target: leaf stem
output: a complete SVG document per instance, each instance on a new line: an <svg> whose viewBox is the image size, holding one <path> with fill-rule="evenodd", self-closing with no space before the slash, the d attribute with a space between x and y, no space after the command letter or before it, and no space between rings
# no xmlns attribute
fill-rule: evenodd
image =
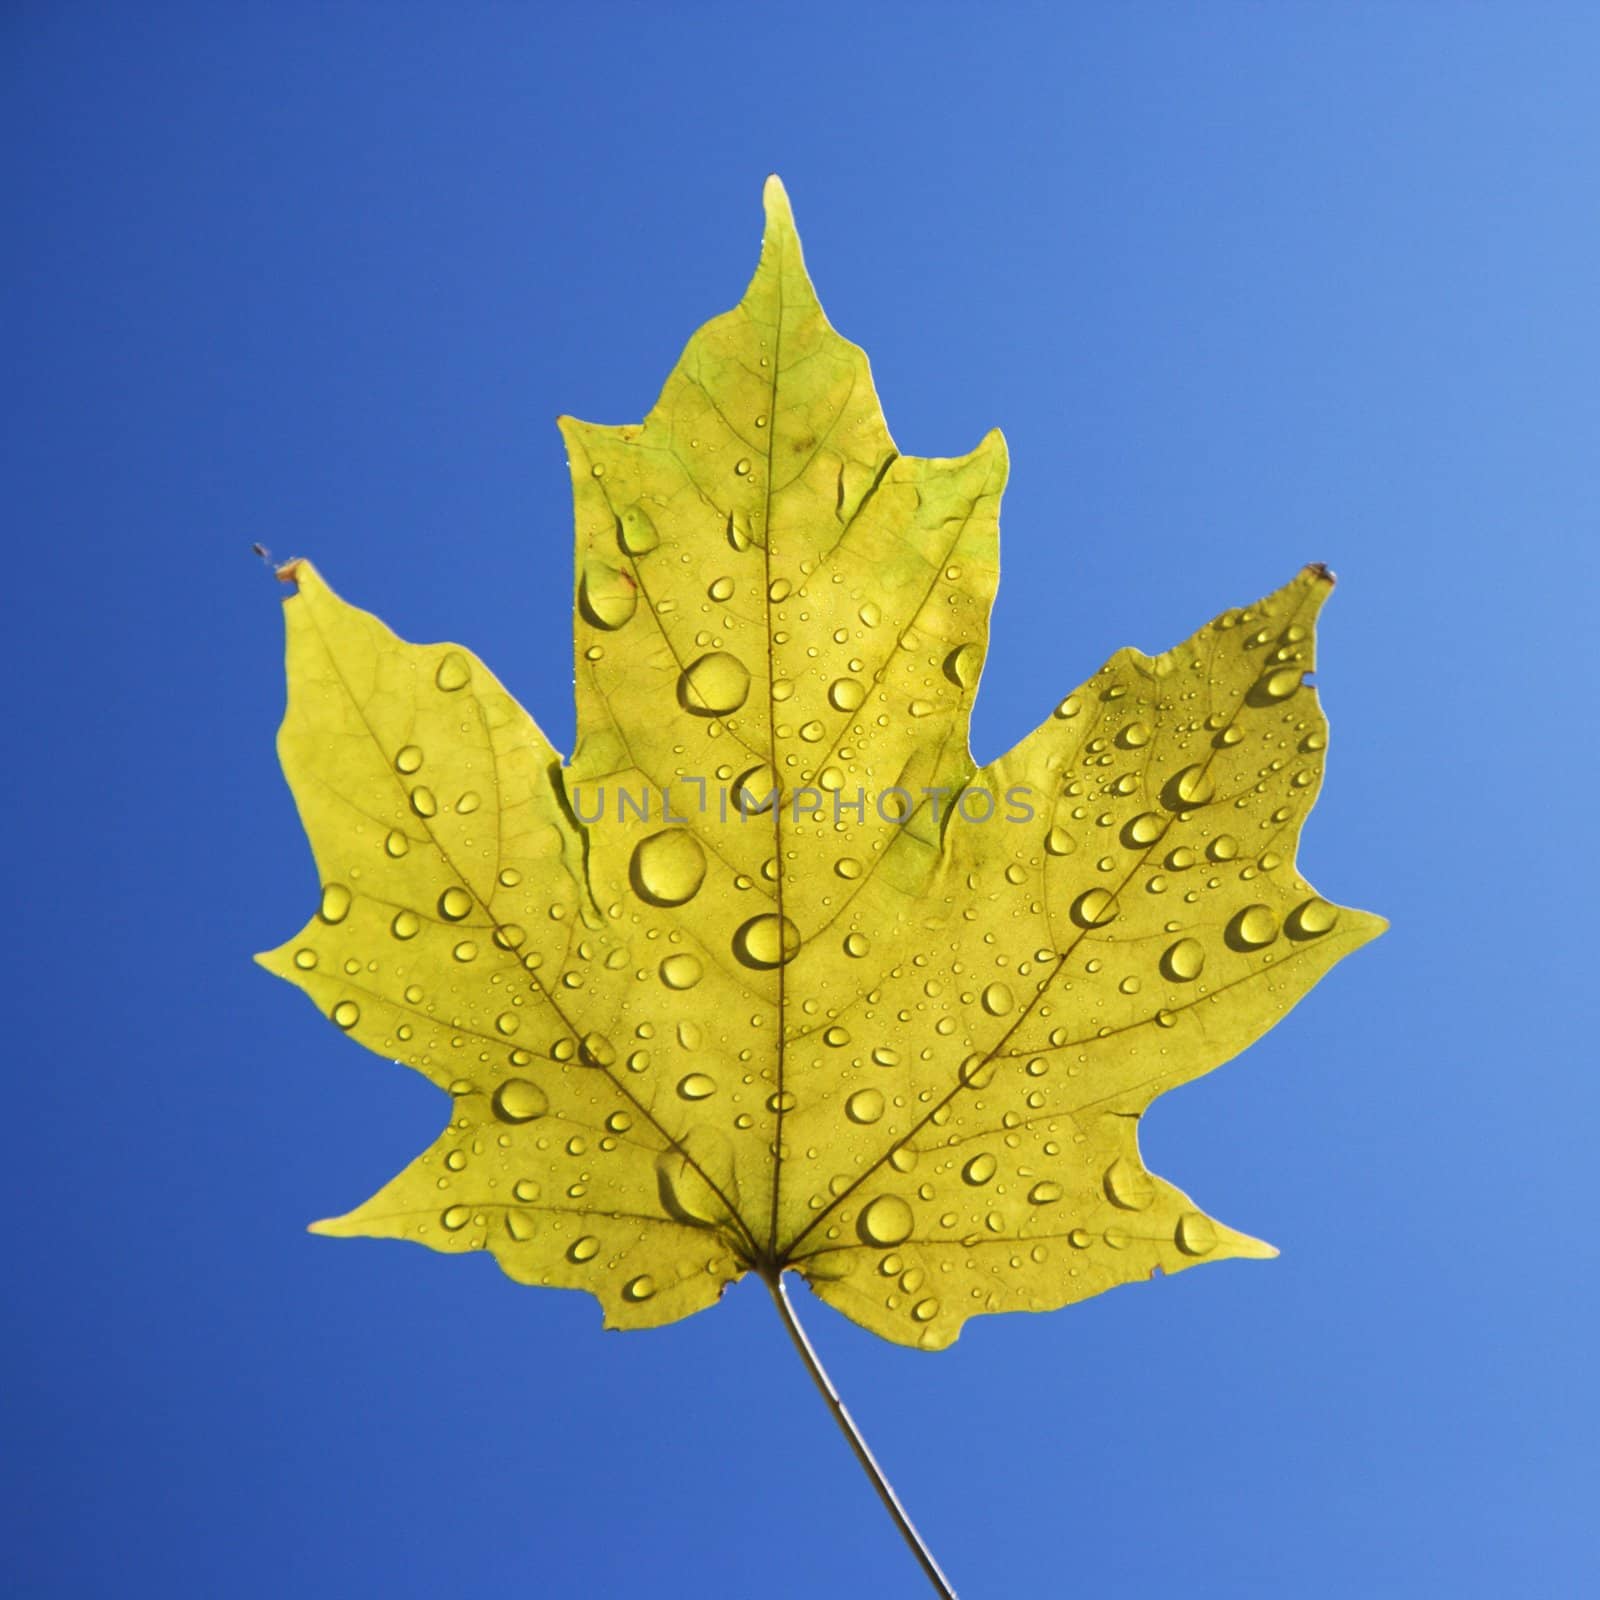
<svg viewBox="0 0 1600 1600"><path fill-rule="evenodd" d="M906 1512L889 1481L871 1451L798 1320L779 1270L765 1279L789 1335L813 1381L884 1506L941 1600L957 1600L955 1591Z"/></svg>

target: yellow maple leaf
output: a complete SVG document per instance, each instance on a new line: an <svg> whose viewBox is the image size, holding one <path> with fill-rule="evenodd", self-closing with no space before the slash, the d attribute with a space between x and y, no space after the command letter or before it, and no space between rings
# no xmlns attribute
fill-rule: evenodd
<svg viewBox="0 0 1600 1600"><path fill-rule="evenodd" d="M888 436L863 353L833 332L815 299L782 187L770 180L762 261L740 305L697 332L643 424L618 428L563 421L577 506L577 748L567 765L481 663L459 645L409 645L335 595L307 562L286 567L290 701L279 747L324 881L319 911L297 937L262 958L361 1044L414 1067L451 1095L450 1122L436 1143L362 1206L316 1231L409 1239L448 1252L488 1250L517 1281L589 1290L615 1327L654 1326L702 1309L743 1272L801 1272L824 1300L883 1337L932 1350L979 1312L1051 1308L1153 1273L1272 1249L1212 1219L1141 1161L1137 1120L1155 1096L1224 1062L1278 1020L1334 962L1382 930L1381 919L1326 902L1298 875L1294 845L1322 776L1326 726L1312 685L1314 619L1333 582L1318 566L1160 657L1123 650L1007 756L977 770L966 739L997 577L997 513L1007 460L998 432L958 460L903 457Z"/></svg>

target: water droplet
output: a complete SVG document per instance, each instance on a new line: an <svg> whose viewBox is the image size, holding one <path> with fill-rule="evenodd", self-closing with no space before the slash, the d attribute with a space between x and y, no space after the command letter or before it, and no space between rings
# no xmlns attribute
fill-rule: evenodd
<svg viewBox="0 0 1600 1600"><path fill-rule="evenodd" d="M855 958L865 957L870 951L870 943L860 932L852 932L845 937L843 944L843 949L848 956Z"/></svg>
<svg viewBox="0 0 1600 1600"><path fill-rule="evenodd" d="M862 873L862 864L854 858L846 856L838 859L835 864L834 871L840 878L848 880L858 879Z"/></svg>
<svg viewBox="0 0 1600 1600"><path fill-rule="evenodd" d="M583 564L578 596L580 613L594 626L610 631L621 628L633 617L638 602L638 587L631 573L595 556L589 556Z"/></svg>
<svg viewBox="0 0 1600 1600"><path fill-rule="evenodd" d="M423 818L431 818L437 814L438 807L436 798L430 788L420 785L413 788L409 794L410 805L415 814Z"/></svg>
<svg viewBox="0 0 1600 1600"><path fill-rule="evenodd" d="M1229 923L1225 935L1229 944L1235 949L1248 950L1260 948L1272 942L1278 935L1278 922L1272 911L1264 904L1252 904L1240 911Z"/></svg>
<svg viewBox="0 0 1600 1600"><path fill-rule="evenodd" d="M679 680L678 697L684 709L699 716L720 716L732 713L744 704L749 692L750 672L738 658L726 652L714 651L700 657L684 670Z"/></svg>
<svg viewBox="0 0 1600 1600"><path fill-rule="evenodd" d="M1161 957L1161 970L1170 981L1189 982L1199 977L1205 965L1205 952L1203 946L1194 938L1184 937L1168 947Z"/></svg>
<svg viewBox="0 0 1600 1600"><path fill-rule="evenodd" d="M739 928L733 938L734 955L745 965L759 969L773 969L794 958L801 946L800 932L788 918L772 914L763 914L750 919Z"/></svg>
<svg viewBox="0 0 1600 1600"><path fill-rule="evenodd" d="M661 981L668 987L675 990L687 990L699 982L703 974L702 964L693 954L679 953L663 959L659 969Z"/></svg>
<svg viewBox="0 0 1600 1600"><path fill-rule="evenodd" d="M1055 1203L1061 1200L1064 1192L1060 1184L1048 1181L1043 1181L1034 1185L1029 1191L1028 1198L1030 1203L1041 1206Z"/></svg>
<svg viewBox="0 0 1600 1600"><path fill-rule="evenodd" d="M898 1065L900 1059L898 1053L890 1048L881 1046L873 1048L872 1057L874 1064L884 1067L893 1067Z"/></svg>
<svg viewBox="0 0 1600 1600"><path fill-rule="evenodd" d="M858 1221L858 1234L867 1245L890 1247L900 1244L910 1237L914 1223L913 1213L907 1202L898 1196L884 1194L874 1198L863 1208Z"/></svg>
<svg viewBox="0 0 1600 1600"><path fill-rule="evenodd" d="M293 957L295 966L302 970L314 970L318 964L318 955L316 951L308 947L302 947L297 949Z"/></svg>
<svg viewBox="0 0 1600 1600"><path fill-rule="evenodd" d="M480 795L475 791L468 790L462 793L457 800L455 808L458 814L469 814L479 809L482 803Z"/></svg>
<svg viewBox="0 0 1600 1600"><path fill-rule="evenodd" d="M629 555L637 558L655 550L660 542L659 532L649 514L637 504L624 511L618 519L617 528L620 546Z"/></svg>
<svg viewBox="0 0 1600 1600"><path fill-rule="evenodd" d="M693 834L682 828L673 828L656 833L642 841L634 850L630 866L630 881L635 893L654 906L673 906L684 904L698 892L704 880L706 865L704 851Z"/></svg>
<svg viewBox="0 0 1600 1600"><path fill-rule="evenodd" d="M408 775L413 774L419 770L423 763L424 757L421 748L414 744L408 744L399 750L394 759L394 766L400 773Z"/></svg>
<svg viewBox="0 0 1600 1600"><path fill-rule="evenodd" d="M731 577L723 576L714 580L708 587L707 591L709 598L720 603L725 602L730 599L735 591L735 583Z"/></svg>
<svg viewBox="0 0 1600 1600"><path fill-rule="evenodd" d="M911 701L909 707L909 714L915 718L922 718L932 714L935 709L933 703L925 699L918 698Z"/></svg>
<svg viewBox="0 0 1600 1600"><path fill-rule="evenodd" d="M391 922L390 929L392 936L400 940L408 940L416 936L421 928L421 919L413 912L405 908L396 913Z"/></svg>
<svg viewBox="0 0 1600 1600"><path fill-rule="evenodd" d="M1192 1256L1204 1256L1216 1248L1218 1241L1214 1226L1209 1218L1200 1213L1191 1211L1181 1214L1175 1229L1174 1241L1180 1250Z"/></svg>
<svg viewBox="0 0 1600 1600"><path fill-rule="evenodd" d="M353 1001L346 999L336 1003L331 1012L331 1018L341 1029L350 1030L360 1021L360 1007Z"/></svg>
<svg viewBox="0 0 1600 1600"><path fill-rule="evenodd" d="M1107 1168L1103 1177L1104 1192L1114 1205L1126 1210L1142 1210L1148 1207L1155 1197L1156 1190L1154 1182L1141 1166L1119 1156Z"/></svg>
<svg viewBox="0 0 1600 1600"><path fill-rule="evenodd" d="M1141 721L1134 721L1120 730L1116 737L1116 743L1123 748L1130 749L1140 748L1147 744L1151 737L1151 729Z"/></svg>
<svg viewBox="0 0 1600 1600"><path fill-rule="evenodd" d="M943 666L944 674L948 680L963 689L970 689L977 680L981 665L981 653L977 645L969 642L958 646L946 656Z"/></svg>
<svg viewBox="0 0 1600 1600"><path fill-rule="evenodd" d="M1056 707L1054 714L1059 719L1069 719L1078 715L1082 708L1082 701L1080 696L1076 694L1069 694Z"/></svg>
<svg viewBox="0 0 1600 1600"><path fill-rule="evenodd" d="M1165 826L1163 819L1153 813L1144 813L1133 818L1123 830L1125 842L1132 846L1148 846L1160 838Z"/></svg>
<svg viewBox="0 0 1600 1600"><path fill-rule="evenodd" d="M440 661L435 676L436 687L445 692L455 692L467 686L471 679L471 667L469 661L459 652L451 650Z"/></svg>
<svg viewBox="0 0 1600 1600"><path fill-rule="evenodd" d="M350 911L353 901L352 893L346 886L336 883L331 883L323 887L318 914L323 923L337 924L343 921Z"/></svg>
<svg viewBox="0 0 1600 1600"><path fill-rule="evenodd" d="M1282 668L1261 679L1257 686L1258 698L1268 701L1280 701L1289 697L1301 686L1303 671L1297 668Z"/></svg>
<svg viewBox="0 0 1600 1600"><path fill-rule="evenodd" d="M861 683L855 679L846 677L835 680L829 687L828 698L831 705L837 710L848 713L858 709L864 701L866 692Z"/></svg>
<svg viewBox="0 0 1600 1600"><path fill-rule="evenodd" d="M1291 937L1301 939L1316 937L1331 931L1338 921L1338 908L1316 896L1295 907L1287 920L1286 928Z"/></svg>
<svg viewBox="0 0 1600 1600"><path fill-rule="evenodd" d="M989 1182L995 1174L998 1164L996 1157L992 1153L983 1152L969 1159L962 1168L962 1180L972 1186L980 1186Z"/></svg>
<svg viewBox="0 0 1600 1600"><path fill-rule="evenodd" d="M925 1323L931 1321L937 1316L939 1309L939 1300L930 1297L917 1302L912 1309L912 1316L916 1321Z"/></svg>
<svg viewBox="0 0 1600 1600"><path fill-rule="evenodd" d="M858 615L861 622L868 628L874 628L879 625L882 619L880 607L876 603L868 601L859 608Z"/></svg>
<svg viewBox="0 0 1600 1600"><path fill-rule="evenodd" d="M533 1203L538 1199L540 1192L540 1187L536 1180L528 1178L520 1178L513 1184L513 1194L519 1200L525 1203Z"/></svg>
<svg viewBox="0 0 1600 1600"><path fill-rule="evenodd" d="M678 1083L677 1090L680 1097L688 1101L696 1101L708 1098L716 1093L717 1084L709 1075L697 1072L685 1075Z"/></svg>
<svg viewBox="0 0 1600 1600"><path fill-rule="evenodd" d="M446 920L459 921L466 917L472 909L473 901L468 891L458 885L452 885L442 892L438 901L438 913Z"/></svg>
<svg viewBox="0 0 1600 1600"><path fill-rule="evenodd" d="M623 1291L624 1298L632 1302L642 1302L651 1298L656 1292L655 1280L648 1274L641 1274L628 1281L624 1286Z"/></svg>
<svg viewBox="0 0 1600 1600"><path fill-rule="evenodd" d="M472 1212L469 1206L461 1204L454 1204L445 1209L440 1216L441 1225L448 1231L455 1232L464 1228L471 1218Z"/></svg>
<svg viewBox="0 0 1600 1600"><path fill-rule="evenodd" d="M853 1122L864 1125L876 1123L884 1113L886 1103L883 1094L876 1089L869 1088L855 1091L848 1098L846 1104L846 1115Z"/></svg>
<svg viewBox="0 0 1600 1600"><path fill-rule="evenodd" d="M1076 840L1068 830L1058 826L1052 826L1048 832L1044 841L1046 851L1053 856L1064 856L1073 852L1076 847Z"/></svg>
<svg viewBox="0 0 1600 1600"><path fill-rule="evenodd" d="M1093 1237L1087 1230L1080 1228L1073 1228L1068 1235L1068 1242L1075 1249L1086 1249L1093 1243Z"/></svg>
<svg viewBox="0 0 1600 1600"><path fill-rule="evenodd" d="M1081 927L1088 929L1100 927L1110 923L1117 915L1116 901L1110 891L1102 888L1095 888L1083 892L1073 901L1070 911L1071 918Z"/></svg>
<svg viewBox="0 0 1600 1600"><path fill-rule="evenodd" d="M1238 853L1238 841L1230 835L1220 834L1206 845L1206 855L1212 862L1221 863L1234 859Z"/></svg>
<svg viewBox="0 0 1600 1600"><path fill-rule="evenodd" d="M1009 1014L1014 1008L1014 997L1009 987L1005 983L995 982L985 987L981 996L981 1003L984 1010L993 1016L999 1017Z"/></svg>
<svg viewBox="0 0 1600 1600"><path fill-rule="evenodd" d="M579 1264L592 1260L600 1251L599 1241L592 1236L585 1235L574 1241L567 1253L570 1260Z"/></svg>
<svg viewBox="0 0 1600 1600"><path fill-rule="evenodd" d="M735 462L734 470L737 475L744 476L750 474L752 463L748 458L741 458Z"/></svg>
<svg viewBox="0 0 1600 1600"><path fill-rule="evenodd" d="M544 1115L548 1109L548 1098L537 1084L522 1078L508 1078L498 1085L492 1096L491 1105L496 1116L507 1123L517 1124L534 1120Z"/></svg>
<svg viewBox="0 0 1600 1600"><path fill-rule="evenodd" d="M1171 778L1162 791L1162 803L1170 810L1182 810L1203 804L1211 799L1215 791L1215 782L1203 766L1192 765L1183 769Z"/></svg>

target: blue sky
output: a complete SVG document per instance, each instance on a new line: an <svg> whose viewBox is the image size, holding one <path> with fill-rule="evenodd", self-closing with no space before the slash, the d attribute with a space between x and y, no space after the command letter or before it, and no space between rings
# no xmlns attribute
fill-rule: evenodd
<svg viewBox="0 0 1600 1600"><path fill-rule="evenodd" d="M922 1594L921 1583L751 1282L709 1313L652 1334L603 1335L591 1300L515 1288L488 1261L308 1237L303 1224L360 1200L436 1133L443 1104L423 1080L355 1048L249 960L303 922L315 879L272 748L282 701L278 596L248 546L303 556L408 637L468 642L569 748L570 511L556 416L639 419L691 330L737 300L757 253L762 177L782 173L831 320L868 350L895 439L915 454L957 454L1000 425L1014 465L1002 516L1003 576L973 746L995 756L1123 643L1158 650L1319 559L1338 569L1318 674L1334 731L1328 781L1299 858L1318 888L1394 923L1243 1059L1157 1104L1144 1124L1147 1161L1283 1255L1124 1289L1054 1315L980 1319L938 1357L884 1345L797 1292L807 1326L963 1595L1578 1595L1595 1567L1594 849L1595 533L1600 510L1599 14L1549 5L90 5L16 3L0 22L7 549L12 706L11 1291L4 1298L7 1567L24 1595Z"/></svg>

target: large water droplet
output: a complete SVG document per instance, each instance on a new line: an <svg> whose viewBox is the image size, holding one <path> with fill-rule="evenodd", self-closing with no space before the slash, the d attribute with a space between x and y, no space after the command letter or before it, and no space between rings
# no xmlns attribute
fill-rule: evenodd
<svg viewBox="0 0 1600 1600"><path fill-rule="evenodd" d="M1225 937L1232 948L1240 950L1251 950L1260 948L1272 942L1278 935L1278 922L1272 911L1265 904L1252 904L1237 913L1227 926Z"/></svg>
<svg viewBox="0 0 1600 1600"><path fill-rule="evenodd" d="M864 1125L878 1122L884 1113L886 1103L883 1094L876 1089L855 1090L846 1101L846 1115L853 1122Z"/></svg>
<svg viewBox="0 0 1600 1600"><path fill-rule="evenodd" d="M659 533L650 515L640 505L634 505L623 512L617 520L618 538L622 549L631 556L638 557L649 553L657 548L660 542Z"/></svg>
<svg viewBox="0 0 1600 1600"><path fill-rule="evenodd" d="M623 1293L625 1299L637 1303L650 1299L656 1292L655 1280L648 1274L641 1274L628 1281L624 1286Z"/></svg>
<svg viewBox="0 0 1600 1600"><path fill-rule="evenodd" d="M1030 1203L1041 1206L1056 1203L1062 1199L1064 1190L1060 1184L1049 1181L1043 1181L1034 1185L1029 1191L1028 1198Z"/></svg>
<svg viewBox="0 0 1600 1600"><path fill-rule="evenodd" d="M410 775L418 771L423 764L424 756L420 747L414 744L408 744L399 750L394 759L394 767L402 774Z"/></svg>
<svg viewBox="0 0 1600 1600"><path fill-rule="evenodd" d="M1214 1226L1209 1218L1200 1213L1190 1211L1181 1215L1176 1226L1174 1240L1180 1250L1192 1256L1205 1256L1216 1248L1218 1241Z"/></svg>
<svg viewBox="0 0 1600 1600"><path fill-rule="evenodd" d="M455 1204L446 1208L441 1214L440 1223L447 1231L456 1232L464 1228L471 1218L472 1212L469 1206L461 1204Z"/></svg>
<svg viewBox="0 0 1600 1600"><path fill-rule="evenodd" d="M720 716L730 714L744 704L749 692L750 674L743 662L727 652L715 651L700 657L685 669L679 680L678 697L684 709L699 716Z"/></svg>
<svg viewBox="0 0 1600 1600"><path fill-rule="evenodd" d="M915 1221L910 1205L898 1196L885 1194L875 1197L863 1208L858 1221L858 1232L864 1243L875 1246L890 1247L901 1243L910 1237Z"/></svg>
<svg viewBox="0 0 1600 1600"><path fill-rule="evenodd" d="M1162 792L1161 801L1169 810L1180 811L1209 802L1215 792L1215 781L1203 766L1192 765L1183 769L1169 779Z"/></svg>
<svg viewBox="0 0 1600 1600"><path fill-rule="evenodd" d="M591 555L584 563L579 592L579 606L584 617L593 625L606 630L617 630L630 620L637 606L638 588L631 574Z"/></svg>
<svg viewBox="0 0 1600 1600"><path fill-rule="evenodd" d="M678 953L663 959L659 969L662 982L668 987L675 990L687 990L699 982L703 974L702 964L694 955L687 953Z"/></svg>
<svg viewBox="0 0 1600 1600"><path fill-rule="evenodd" d="M340 1028L349 1031L360 1021L360 1009L356 1002L346 999L336 1003L331 1012L331 1018Z"/></svg>
<svg viewBox="0 0 1600 1600"><path fill-rule="evenodd" d="M1064 856L1073 852L1076 848L1076 840L1068 830L1059 826L1054 826L1049 829L1044 841L1046 851L1053 856Z"/></svg>
<svg viewBox="0 0 1600 1600"><path fill-rule="evenodd" d="M1203 946L1193 938L1186 937L1180 939L1166 949L1161 958L1161 970L1170 981L1185 982L1192 981L1200 976L1205 964L1205 952Z"/></svg>
<svg viewBox="0 0 1600 1600"><path fill-rule="evenodd" d="M353 901L352 893L344 884L331 883L324 886L321 897L318 914L323 923L334 924L342 922L350 911Z"/></svg>
<svg viewBox="0 0 1600 1600"><path fill-rule="evenodd" d="M978 678L981 665L981 652L976 644L968 642L956 647L946 656L943 666L944 673L948 680L964 689L971 688Z"/></svg>
<svg viewBox="0 0 1600 1600"><path fill-rule="evenodd" d="M981 1003L984 1010L993 1016L1000 1017L1008 1014L1014 1009L1015 1001L1011 990L1005 983L995 982L985 987L981 996Z"/></svg>
<svg viewBox="0 0 1600 1600"><path fill-rule="evenodd" d="M495 1115L503 1121L515 1124L536 1120L548 1111L548 1100L543 1090L530 1080L519 1078L508 1078L498 1085L492 1096L491 1104Z"/></svg>
<svg viewBox="0 0 1600 1600"><path fill-rule="evenodd" d="M772 914L763 914L750 919L739 928L733 938L733 949L737 958L746 965L758 969L773 969L794 958L801 946L800 932L788 918Z"/></svg>
<svg viewBox="0 0 1600 1600"><path fill-rule="evenodd" d="M1287 920L1286 928L1292 938L1301 939L1316 937L1331 931L1338 921L1338 908L1316 896L1295 907Z"/></svg>
<svg viewBox="0 0 1600 1600"><path fill-rule="evenodd" d="M514 1242L523 1243L530 1241L535 1235L536 1225L534 1217L528 1212L515 1208L509 1208L505 1214L504 1223L506 1232Z"/></svg>
<svg viewBox="0 0 1600 1600"><path fill-rule="evenodd" d="M678 1082L677 1091L680 1097L688 1101L697 1101L707 1099L716 1093L717 1087L716 1081L707 1074L695 1072L686 1075Z"/></svg>
<svg viewBox="0 0 1600 1600"><path fill-rule="evenodd" d="M418 816L426 819L434 817L438 810L437 800L432 790L426 786L418 785L409 791L409 801L413 812Z"/></svg>
<svg viewBox="0 0 1600 1600"><path fill-rule="evenodd" d="M392 936L400 940L408 940L416 936L421 928L421 921L417 914L407 909L403 909L396 913L391 922L390 929Z"/></svg>
<svg viewBox="0 0 1600 1600"><path fill-rule="evenodd" d="M630 866L630 881L635 893L648 902L660 906L683 905L698 892L704 879L706 868L704 852L694 835L681 827L655 833L635 847Z"/></svg>
<svg viewBox="0 0 1600 1600"><path fill-rule="evenodd" d="M449 651L441 660L435 674L435 684L443 692L455 692L467 686L471 679L471 669L469 661L458 651Z"/></svg>
<svg viewBox="0 0 1600 1600"><path fill-rule="evenodd" d="M585 1235L575 1240L567 1252L569 1259L575 1263L581 1264L593 1259L599 1253L600 1247L599 1241L592 1236Z"/></svg>
<svg viewBox="0 0 1600 1600"><path fill-rule="evenodd" d="M853 678L846 677L835 680L829 687L828 698L831 705L837 710L848 713L858 709L864 701L866 691L860 682Z"/></svg>
<svg viewBox="0 0 1600 1600"><path fill-rule="evenodd" d="M995 1175L998 1165L996 1157L992 1153L984 1152L969 1159L962 1168L962 1180L972 1186L980 1186L989 1182Z"/></svg>
<svg viewBox="0 0 1600 1600"><path fill-rule="evenodd" d="M472 909L473 901L467 890L458 885L452 885L442 892L438 901L438 909L440 916L449 921L459 921L466 917Z"/></svg>
<svg viewBox="0 0 1600 1600"><path fill-rule="evenodd" d="M1165 826L1164 820L1153 813L1143 813L1130 820L1123 830L1124 842L1131 847L1142 847L1150 845L1160 838Z"/></svg>
<svg viewBox="0 0 1600 1600"><path fill-rule="evenodd" d="M1110 891L1102 888L1094 888L1081 893L1072 903L1070 914L1074 922L1086 929L1101 927L1113 921L1117 914L1116 902Z"/></svg>
<svg viewBox="0 0 1600 1600"><path fill-rule="evenodd" d="M1138 1164L1119 1156L1107 1168L1103 1177L1103 1190L1114 1205L1126 1210L1143 1210L1151 1204L1156 1192L1154 1181Z"/></svg>

